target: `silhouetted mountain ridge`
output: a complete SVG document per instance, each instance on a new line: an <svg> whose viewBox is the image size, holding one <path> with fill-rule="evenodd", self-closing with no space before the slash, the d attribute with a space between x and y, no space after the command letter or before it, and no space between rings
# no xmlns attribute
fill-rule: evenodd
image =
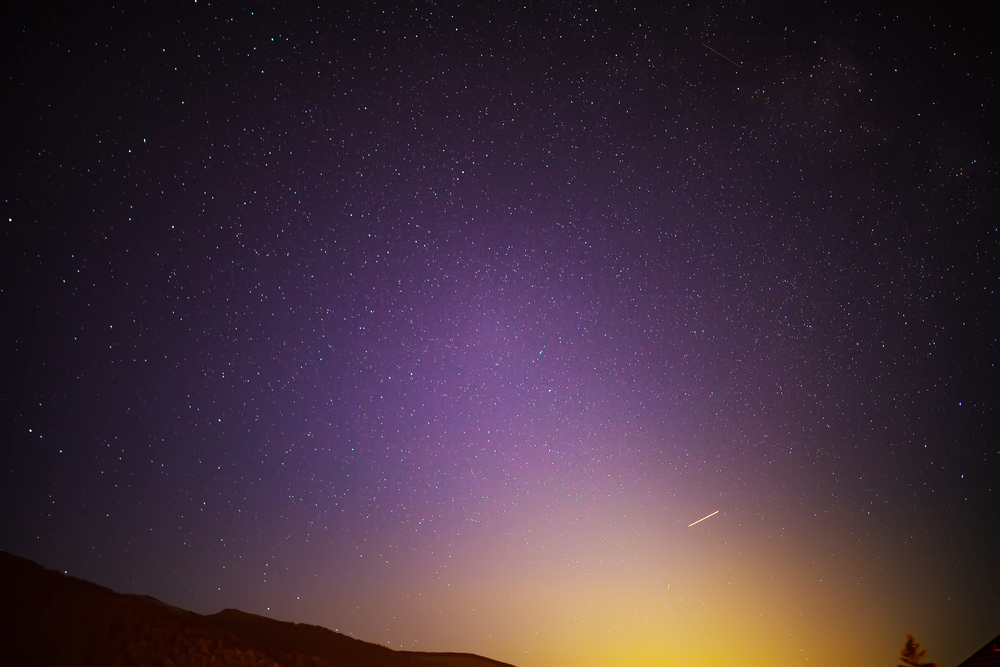
<svg viewBox="0 0 1000 667"><path fill-rule="evenodd" d="M404 652L358 640L319 626L284 622L230 608L207 617L172 606L149 596L120 594L99 585L46 569L31 561L0 551L0 588L5 594L0 610L0 639L6 653L5 664L83 666L150 665L158 667L178 667L192 665L275 667L453 667L511 667L497 661L470 654Z"/></svg>
<svg viewBox="0 0 1000 667"><path fill-rule="evenodd" d="M280 621L234 609L226 609L218 613L204 617L217 625L237 635L253 637L273 655L299 654L316 656L336 665L344 664L360 667L379 667L383 665L390 665L401 667L428 667L428 663L409 653L399 652L380 645L370 643L341 634L320 626Z"/></svg>

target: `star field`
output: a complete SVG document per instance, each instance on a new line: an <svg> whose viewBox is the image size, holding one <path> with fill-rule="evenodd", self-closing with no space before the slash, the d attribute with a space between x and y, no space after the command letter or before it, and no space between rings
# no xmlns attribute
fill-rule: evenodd
<svg viewBox="0 0 1000 667"><path fill-rule="evenodd" d="M472 652L519 665L724 665L737 653L748 664L885 664L911 630L940 664L958 663L998 632L999 456L995 425L997 274L997 54L979 13L886 3L763 9L709 2L683 5L445 3L249 6L179 3L28 10L6 22L4 60L3 357L0 548L124 592L144 593L202 614L228 607L326 627L396 648Z"/></svg>

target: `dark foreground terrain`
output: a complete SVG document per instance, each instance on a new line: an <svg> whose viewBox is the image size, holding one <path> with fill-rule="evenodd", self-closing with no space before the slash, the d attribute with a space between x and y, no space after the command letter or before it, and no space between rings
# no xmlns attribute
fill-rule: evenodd
<svg viewBox="0 0 1000 667"><path fill-rule="evenodd" d="M229 608L207 617L171 606L147 596L123 595L95 584L46 569L28 560L0 551L0 663L10 665L123 667L145 665L161 667L201 666L368 667L511 667L503 663L470 654L402 652L352 638L318 626L283 622Z"/></svg>

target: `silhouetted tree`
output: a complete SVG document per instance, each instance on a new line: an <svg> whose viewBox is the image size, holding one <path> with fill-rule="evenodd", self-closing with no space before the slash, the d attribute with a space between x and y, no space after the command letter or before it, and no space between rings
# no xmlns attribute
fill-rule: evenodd
<svg viewBox="0 0 1000 667"><path fill-rule="evenodd" d="M926 650L922 649L920 643L916 641L911 633L907 633L907 639L903 647L900 652L901 667L938 667L937 663L927 663L921 662L926 654Z"/></svg>

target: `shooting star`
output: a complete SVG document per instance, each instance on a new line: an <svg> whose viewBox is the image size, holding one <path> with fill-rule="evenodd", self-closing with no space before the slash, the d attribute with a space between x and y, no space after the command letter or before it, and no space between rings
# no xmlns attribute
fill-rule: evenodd
<svg viewBox="0 0 1000 667"><path fill-rule="evenodd" d="M710 518L719 513L719 509L710 514L688 525L688 527L691 527L709 518Z"/></svg>
<svg viewBox="0 0 1000 667"><path fill-rule="evenodd" d="M445 11L438 6L436 2L431 1L431 3L441 14L450 19L453 19L453 17L445 12Z"/></svg>
<svg viewBox="0 0 1000 667"><path fill-rule="evenodd" d="M741 65L706 44L702 43L702 47L703 46L734 65L738 68L741 68Z"/></svg>

